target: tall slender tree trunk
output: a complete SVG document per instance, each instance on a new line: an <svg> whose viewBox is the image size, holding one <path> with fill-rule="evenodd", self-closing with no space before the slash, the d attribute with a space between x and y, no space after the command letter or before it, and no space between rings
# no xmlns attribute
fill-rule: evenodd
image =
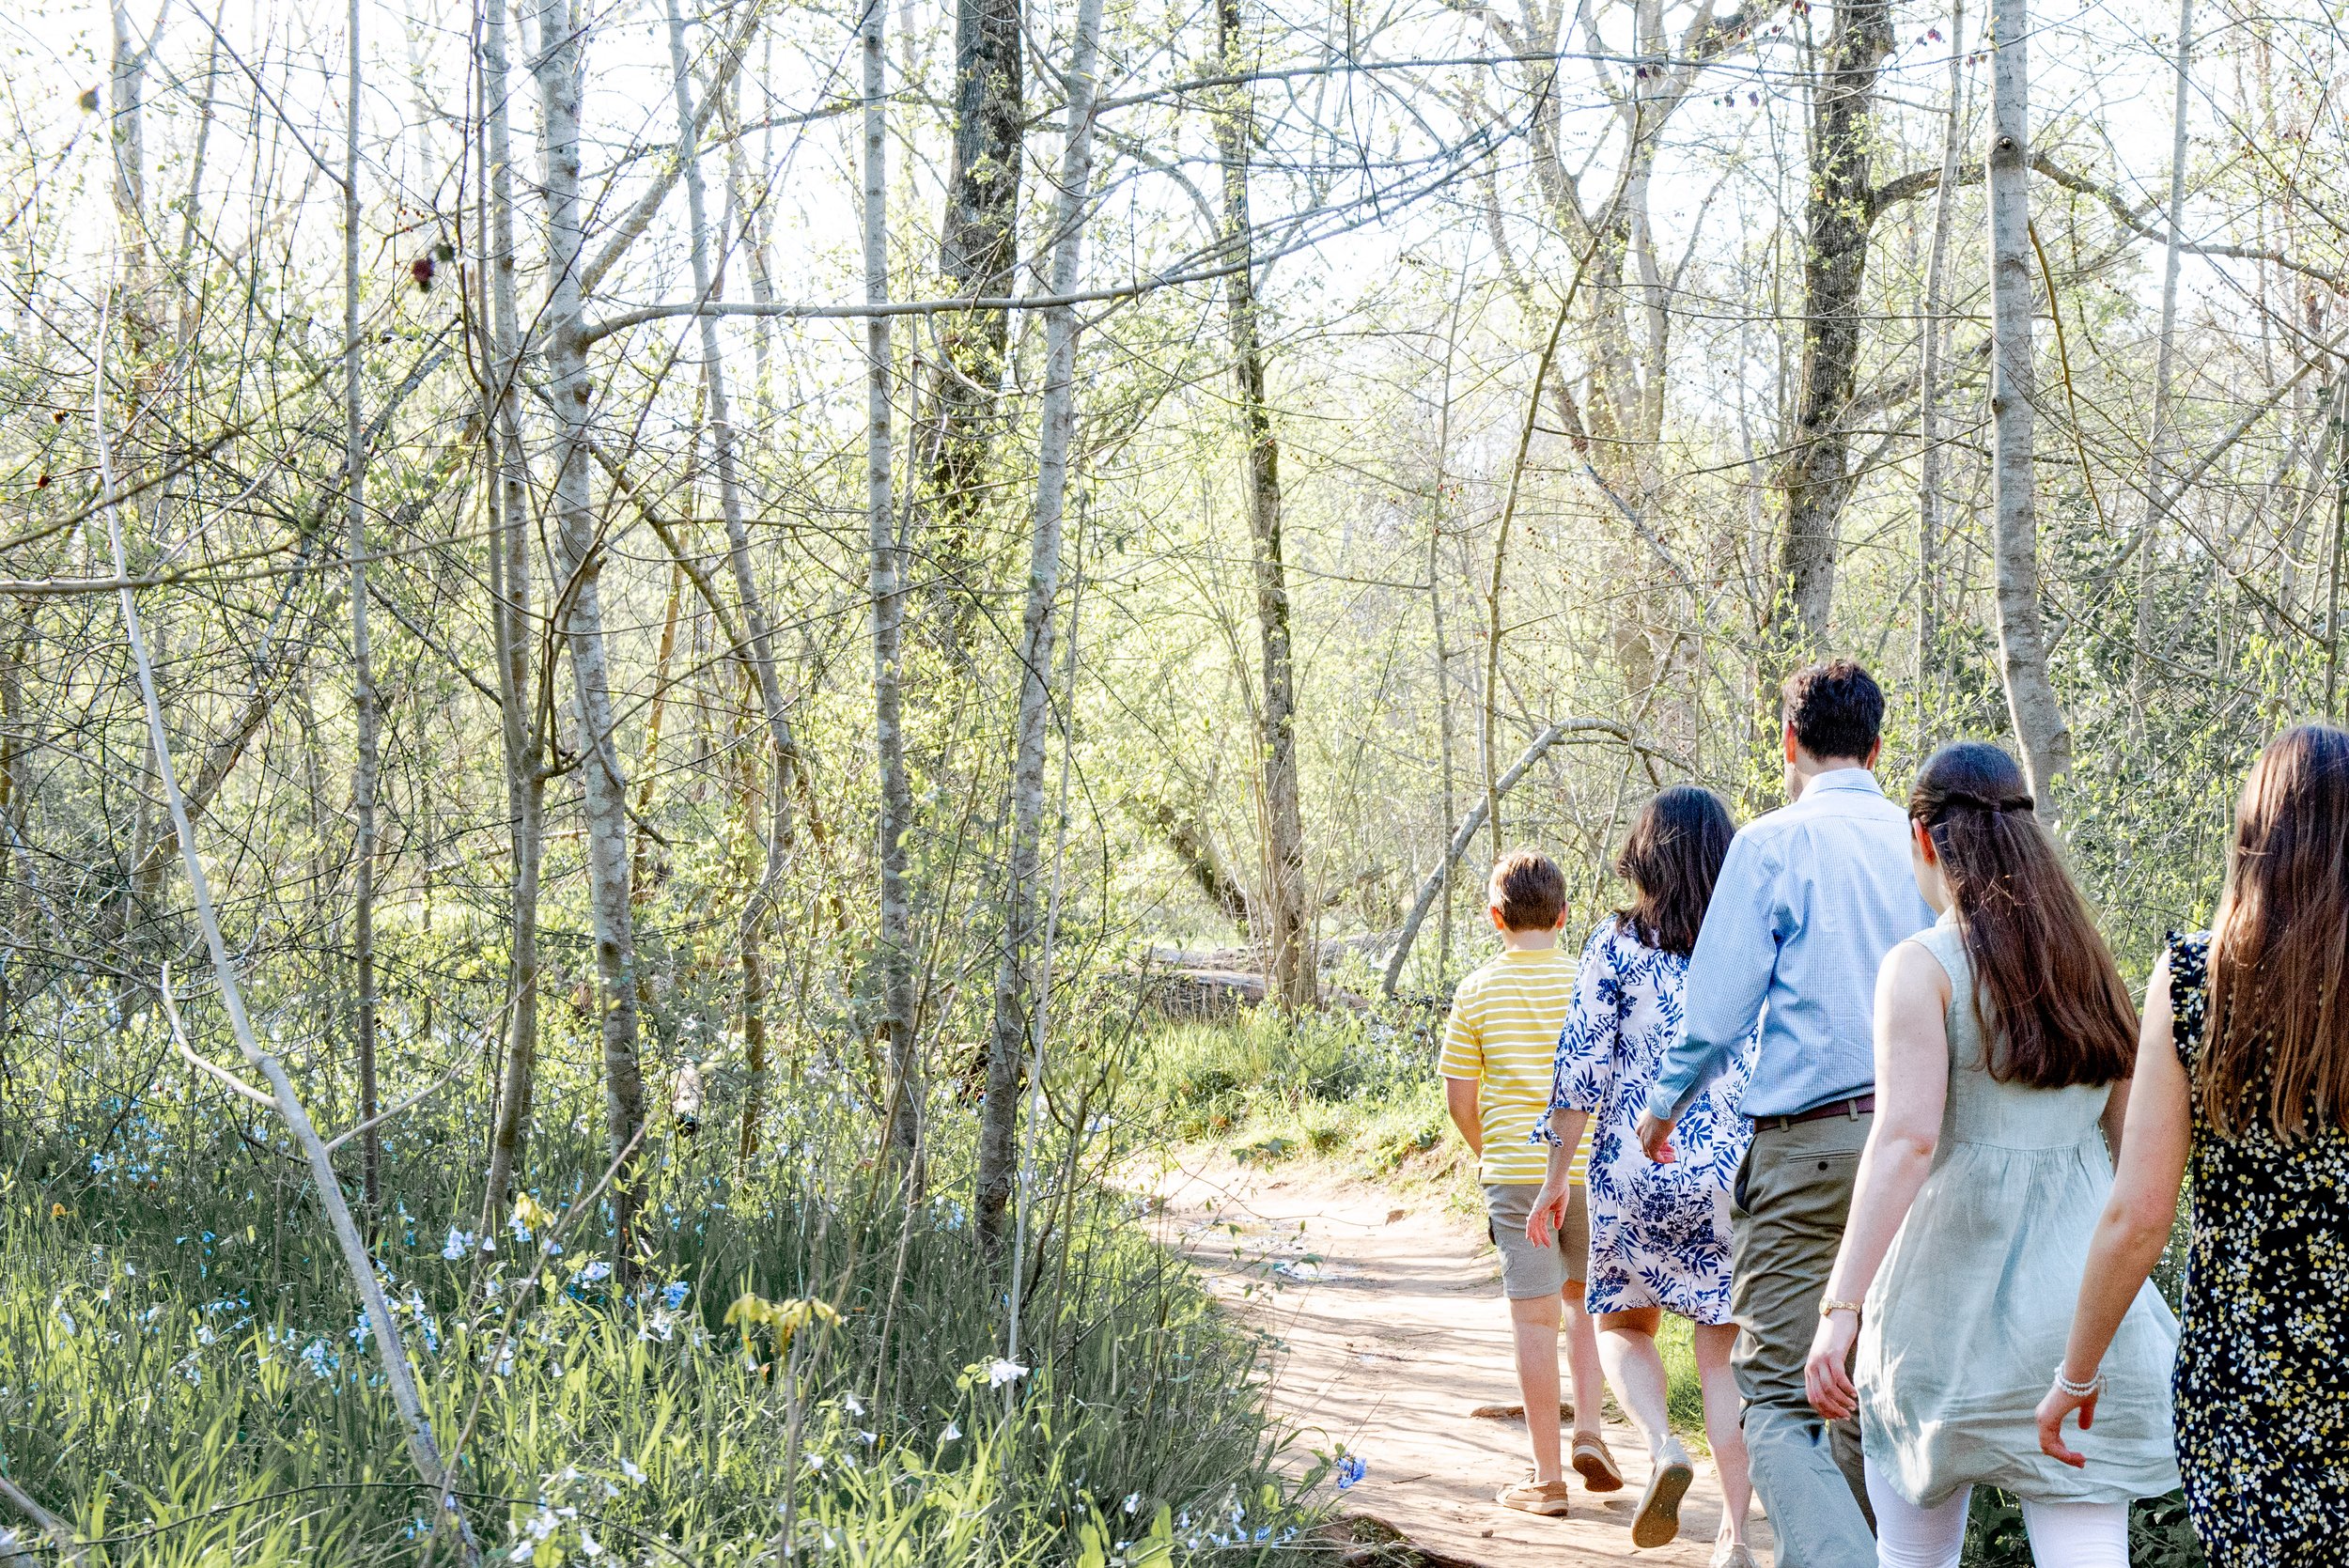
<svg viewBox="0 0 2349 1568"><path fill-rule="evenodd" d="M377 800L380 744L378 701L372 668L366 555L366 436L360 405L364 353L360 332L359 140L361 109L362 0L350 0L347 14L347 112L342 185L344 241L344 310L343 396L346 433L344 479L354 709L357 753L352 778L355 874L353 935L359 1116L363 1124L372 1123L377 1113L377 997L374 908L378 852ZM371 1125L361 1135L362 1192L371 1229L381 1198L381 1137Z"/></svg>
<svg viewBox="0 0 2349 1568"><path fill-rule="evenodd" d="M1024 117L1021 0L956 0L953 145L939 265L949 293L960 297L1004 297L1014 292ZM936 329L941 360L932 378L919 462L930 493L931 552L947 598L944 613L955 644L961 645L988 568L978 542L990 456L1002 434L996 398L1005 366L1009 318L1002 309L979 309L940 317Z"/></svg>
<svg viewBox="0 0 2349 1568"><path fill-rule="evenodd" d="M2033 465L2035 445L2035 375L2032 355L2033 287L2030 233L2028 0L1992 0L1993 119L1986 174L1989 199L1993 335L1992 414L1995 601L2001 676L2023 762L2043 818L2053 823L2058 814L2051 787L2072 761L2072 742L2049 676L2040 598Z"/></svg>
<svg viewBox="0 0 2349 1568"><path fill-rule="evenodd" d="M1920 453L1918 504L1918 601L1915 664L1917 710L1920 720L1936 709L1941 664L1940 544L1946 531L1943 518L1942 385L1948 339L1946 318L1949 308L1948 266L1952 210L1957 196L1964 116L1965 0L1953 0L1948 48L1949 99L1927 269L1920 390Z"/></svg>
<svg viewBox="0 0 2349 1568"><path fill-rule="evenodd" d="M537 0L536 73L541 104L550 282L543 328L549 389L560 429L553 496L556 523L557 622L572 665L589 889L589 917L599 983L600 1031L609 1151L621 1169L613 1185L616 1222L614 1271L624 1284L632 1278L638 1163L645 1119L631 911L626 782L618 752L599 580L603 561L589 475L590 415L594 393L580 338L584 305L579 278L583 243L580 197L583 21L568 0Z"/></svg>
<svg viewBox="0 0 2349 1568"><path fill-rule="evenodd" d="M1762 673L1766 698L1804 650L1823 646L1828 632L1838 551L1838 520L1852 489L1845 412L1851 398L1862 336L1862 309L1869 244L1874 103L1878 67L1893 46L1890 0L1843 0L1835 8L1816 80L1803 270L1805 294L1801 365L1787 435L1788 453L1778 478L1786 516L1779 543L1778 583L1771 604L1773 665Z"/></svg>
<svg viewBox="0 0 2349 1568"><path fill-rule="evenodd" d="M764 864L758 884L745 903L739 925L739 959L743 976L743 1035L750 1080L743 1106L739 1153L745 1159L754 1150L769 1065L764 1011L768 991L764 950L772 929L772 913L792 844L791 789L800 754L775 668L770 624L754 575L738 466L737 439L718 318L706 313L697 320L710 437L731 570L741 604L752 670L763 709L773 760L763 840ZM691 263L697 301L715 302L723 287L713 258L681 11L676 0L667 0L670 54L679 132L679 163L688 196Z"/></svg>
<svg viewBox="0 0 2349 1568"><path fill-rule="evenodd" d="M902 724L904 564L893 504L892 318L877 312L866 318L867 427L867 520L879 792L877 832L879 917L877 970L881 1007L880 1028L887 1072L887 1143L904 1172L910 1192L919 1181L923 1087L916 1056L913 961L906 839L912 815ZM866 300L875 304L887 303L886 0L868 0L861 25L863 102L863 227Z"/></svg>
<svg viewBox="0 0 2349 1568"><path fill-rule="evenodd" d="M8 948L0 962L0 1037L14 1030L11 1002L18 992L15 970L27 940L39 894L24 848L29 823L30 784L25 759L32 749L36 717L27 711L23 691L25 668L34 652L34 605L28 600L19 603L0 651L0 939Z"/></svg>
<svg viewBox="0 0 2349 1568"><path fill-rule="evenodd" d="M110 10L112 32L108 97L113 169L111 190L120 247L123 284L121 311L134 356L143 357L153 338L150 251L148 238L144 129L144 80L157 37L168 13L167 6L158 10L154 27L146 40L135 39L126 0L112 0Z"/></svg>
<svg viewBox="0 0 2349 1568"><path fill-rule="evenodd" d="M2145 706L2145 687L2158 628L2155 603L2155 536L2160 519L2160 499L2169 486L2171 410L2178 289L2181 268L2183 208L2186 176L2193 0L2180 0L2174 55L2173 124L2162 300L2147 462L2145 537L2138 543L2138 570L2130 691L2132 721L2141 726Z"/></svg>
<svg viewBox="0 0 2349 1568"><path fill-rule="evenodd" d="M1235 378L1246 445L1243 483L1251 533L1262 663L1258 733L1267 990L1285 1011L1313 1005L1318 975L1305 908L1304 852L1295 731L1297 706L1288 594L1283 547L1278 442L1268 407L1256 294L1249 181L1253 141L1253 87L1234 86L1215 123L1222 181L1224 253L1237 267L1226 283ZM1215 0L1216 50L1226 72L1240 70L1241 0Z"/></svg>
<svg viewBox="0 0 2349 1568"><path fill-rule="evenodd" d="M1017 1176L1016 1132L1030 1046L1042 1052L1034 1013L1036 986L1027 963L1039 914L1038 888L1055 602L1060 582L1066 491L1075 421L1075 361L1080 319L1075 305L1060 305L1049 311L1034 513L1021 634L1019 693L1009 807L1011 829L1002 950L995 985L978 1157L975 1211L978 1233L991 1255L1002 1248ZM1050 279L1051 294L1068 296L1079 287L1091 175L1095 80L1103 0L1081 0L1067 76L1068 99Z"/></svg>
<svg viewBox="0 0 2349 1568"><path fill-rule="evenodd" d="M492 1226L524 1161L534 1097L539 974L537 908L543 844L545 737L538 717L534 672L535 613L530 536L531 500L521 428L510 127L507 111L509 23L505 0L484 0L481 55L486 205L485 223L490 451L495 453L490 474L491 616L501 708L501 736L511 843L507 1042L485 1190L484 1223Z"/></svg>

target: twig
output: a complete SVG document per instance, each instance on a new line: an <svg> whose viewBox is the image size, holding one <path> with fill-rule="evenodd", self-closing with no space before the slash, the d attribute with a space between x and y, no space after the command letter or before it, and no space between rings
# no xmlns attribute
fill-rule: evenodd
<svg viewBox="0 0 2349 1568"><path fill-rule="evenodd" d="M2059 353L2059 364L2070 412L2071 433L2082 476L2102 532L2109 534L2109 524L2098 492L2082 437L2076 389L2070 364L2061 308L2048 259L2033 223L2026 223L2028 236L2036 256L2047 293Z"/></svg>
<svg viewBox="0 0 2349 1568"><path fill-rule="evenodd" d="M0 1475L0 1495L32 1520L56 1545L62 1560L68 1562L78 1563L84 1560L85 1551L74 1531L66 1522L45 1509L5 1475Z"/></svg>
<svg viewBox="0 0 2349 1568"><path fill-rule="evenodd" d="M170 963L164 961L158 987L162 1004L178 1051L189 1063L215 1079L233 1092L273 1110L276 1103L272 1096L250 1086L241 1079L196 1053L190 1043L179 1014L172 987Z"/></svg>

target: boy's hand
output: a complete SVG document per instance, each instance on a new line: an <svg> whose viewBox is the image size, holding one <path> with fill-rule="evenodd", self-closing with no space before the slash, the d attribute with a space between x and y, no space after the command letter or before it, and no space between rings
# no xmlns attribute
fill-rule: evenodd
<svg viewBox="0 0 2349 1568"><path fill-rule="evenodd" d="M1643 1112L1638 1122L1636 1136L1644 1153L1655 1163L1674 1163L1677 1157L1670 1142L1676 1122L1657 1117L1651 1112Z"/></svg>
<svg viewBox="0 0 2349 1568"><path fill-rule="evenodd" d="M1564 1211L1569 1195L1565 1187L1546 1180L1534 1200L1525 1227L1528 1239L1538 1248L1549 1246L1554 1234L1563 1224Z"/></svg>

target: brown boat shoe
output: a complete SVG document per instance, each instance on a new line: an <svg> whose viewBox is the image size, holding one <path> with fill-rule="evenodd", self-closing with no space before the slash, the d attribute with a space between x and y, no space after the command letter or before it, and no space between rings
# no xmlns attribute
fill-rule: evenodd
<svg viewBox="0 0 2349 1568"><path fill-rule="evenodd" d="M1571 1466L1582 1478L1587 1490L1597 1493L1606 1493L1621 1489L1625 1483L1623 1473L1601 1436L1586 1433L1575 1436L1571 1452Z"/></svg>
<svg viewBox="0 0 2349 1568"><path fill-rule="evenodd" d="M1501 1506L1547 1517L1563 1517L1569 1513L1569 1487L1563 1480L1546 1483L1529 1480L1501 1489L1495 1501Z"/></svg>

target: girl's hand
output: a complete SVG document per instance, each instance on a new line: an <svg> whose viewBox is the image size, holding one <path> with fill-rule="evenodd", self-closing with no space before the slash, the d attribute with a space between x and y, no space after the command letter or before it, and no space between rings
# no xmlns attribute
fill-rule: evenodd
<svg viewBox="0 0 2349 1568"><path fill-rule="evenodd" d="M1857 1389L1848 1374L1847 1365L1859 1326L1856 1312L1837 1312L1821 1318L1805 1368L1805 1383L1808 1401L1822 1417L1830 1420L1851 1419L1857 1413Z"/></svg>
<svg viewBox="0 0 2349 1568"><path fill-rule="evenodd" d="M2062 1439L2062 1425L2065 1418L2077 1410L2080 1431L2086 1433L2092 1426L2101 1389L2084 1396L2073 1395L2053 1385L2039 1405L2036 1415L2040 1445L2044 1452L2073 1467L2085 1467L2086 1455L2067 1446Z"/></svg>
<svg viewBox="0 0 2349 1568"><path fill-rule="evenodd" d="M1535 1198L1525 1227L1528 1239L1538 1248L1551 1245L1552 1236L1562 1225L1568 1194L1566 1187L1546 1179Z"/></svg>

